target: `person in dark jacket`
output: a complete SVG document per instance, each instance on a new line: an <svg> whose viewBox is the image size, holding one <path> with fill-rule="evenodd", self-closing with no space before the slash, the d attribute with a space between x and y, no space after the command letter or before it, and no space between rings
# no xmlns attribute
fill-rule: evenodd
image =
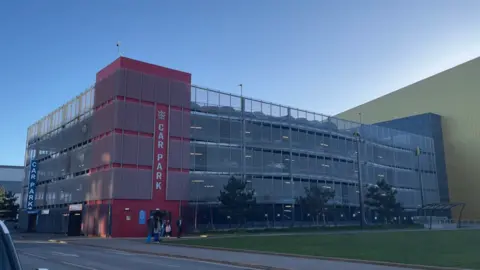
<svg viewBox="0 0 480 270"><path fill-rule="evenodd" d="M179 218L176 223L177 227L177 238L180 238L182 233L182 220L183 219Z"/></svg>
<svg viewBox="0 0 480 270"><path fill-rule="evenodd" d="M146 242L149 243L151 242L151 238L154 232L155 226L155 220L153 216L150 216L150 217L147 222L147 226L148 232L146 233L148 233Z"/></svg>

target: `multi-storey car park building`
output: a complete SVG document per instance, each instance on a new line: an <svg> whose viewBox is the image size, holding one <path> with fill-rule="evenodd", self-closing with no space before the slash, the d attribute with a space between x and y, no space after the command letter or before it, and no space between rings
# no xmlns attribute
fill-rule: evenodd
<svg viewBox="0 0 480 270"><path fill-rule="evenodd" d="M173 222L181 215L186 220L193 220L192 213L198 216L197 222L228 223L227 218L220 213L208 216L204 211L215 211L220 190L231 175L247 180L247 187L255 189L257 216L251 217L252 221L300 221L308 219L307 213L296 211L295 198L303 194L306 186L318 185L335 189L335 197L332 203L345 221L358 219L359 192L358 159L362 179L365 186L383 179L395 186L398 192L398 199L406 209L416 209L423 204L439 202L433 142L431 138L373 125L364 125L319 114L191 85L191 74L165 68L121 57L97 73L95 85L28 128L26 156L26 176L21 226L26 229L57 232L75 231L87 234L118 236L142 236L146 234L145 220L153 209L169 211ZM421 148L421 155L416 155L417 147ZM354 136L355 131L360 134L360 138ZM361 152L357 160L357 148Z"/></svg>

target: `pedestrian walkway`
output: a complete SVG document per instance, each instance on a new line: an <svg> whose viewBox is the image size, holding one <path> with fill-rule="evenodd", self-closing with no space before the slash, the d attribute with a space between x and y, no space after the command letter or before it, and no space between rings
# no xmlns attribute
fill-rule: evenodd
<svg viewBox="0 0 480 270"><path fill-rule="evenodd" d="M291 269L300 270L310 270L314 269L331 270L392 270L409 269L407 268L395 267L379 265L372 265L359 263L323 260L308 258L302 258L283 256L239 252L215 250L185 247L180 247L161 244L146 244L134 239L124 239L78 238L68 242L71 244L81 245L112 249L128 252L182 258L186 258L198 260L222 263L231 264L244 267L251 267L260 269L283 270Z"/></svg>

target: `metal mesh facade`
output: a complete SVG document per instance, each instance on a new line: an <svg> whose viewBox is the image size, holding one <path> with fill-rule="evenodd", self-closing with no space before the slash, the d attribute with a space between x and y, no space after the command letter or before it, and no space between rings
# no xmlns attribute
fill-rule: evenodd
<svg viewBox="0 0 480 270"><path fill-rule="evenodd" d="M431 138L377 126L365 125L257 100L241 97L196 87L192 87L190 162L190 199L206 202L215 202L220 191L231 174L243 177L256 192L258 203L292 204L295 198L304 194L304 188L314 185L325 186L334 189L336 195L333 203L353 206L358 205L358 182L356 156L357 142L352 133L357 131L361 134L360 151L361 170L364 183L373 185L382 178L397 188L399 201L407 208L416 208L421 204L420 185L418 170L418 159L415 155L416 146L421 148L420 164L424 186L425 203L435 202L439 200L435 169L435 157L433 143Z"/></svg>
<svg viewBox="0 0 480 270"><path fill-rule="evenodd" d="M231 175L245 179L249 188L255 189L257 202L267 204L280 204L288 208L298 196L303 195L305 187L316 185L329 187L335 190L334 204L354 207L358 205L357 146L353 133L357 131L361 134L360 149L361 172L365 185L372 184L382 178L397 188L399 201L407 208L417 208L421 203L418 162L424 185L425 203L439 202L433 142L431 138L377 126L365 125L279 105L179 83L129 70L122 69L116 72L28 129L26 165L32 157L38 160L39 171L35 206L42 207L104 199L151 199L152 188L153 138L144 134L153 134L154 102L169 104L169 113L167 199L206 203L216 203L220 191ZM415 153L416 146L422 150L419 163Z"/></svg>

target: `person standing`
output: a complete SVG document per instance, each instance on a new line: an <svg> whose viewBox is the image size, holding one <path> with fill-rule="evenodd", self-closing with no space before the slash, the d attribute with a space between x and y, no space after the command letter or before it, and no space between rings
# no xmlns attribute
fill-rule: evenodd
<svg viewBox="0 0 480 270"><path fill-rule="evenodd" d="M171 229L171 224L170 220L167 220L165 229L166 235L166 237L171 237L172 227Z"/></svg>
<svg viewBox="0 0 480 270"><path fill-rule="evenodd" d="M159 218L157 217L155 222L156 224L155 223L154 236L154 241L156 242L160 242L161 230L161 224L160 224L161 222Z"/></svg>
<svg viewBox="0 0 480 270"><path fill-rule="evenodd" d="M149 243L151 242L151 238L154 233L155 221L154 217L152 216L150 216L147 222L147 238L146 242Z"/></svg>
<svg viewBox="0 0 480 270"><path fill-rule="evenodd" d="M182 220L183 219L179 218L176 223L177 227L177 238L180 238L182 233Z"/></svg>

